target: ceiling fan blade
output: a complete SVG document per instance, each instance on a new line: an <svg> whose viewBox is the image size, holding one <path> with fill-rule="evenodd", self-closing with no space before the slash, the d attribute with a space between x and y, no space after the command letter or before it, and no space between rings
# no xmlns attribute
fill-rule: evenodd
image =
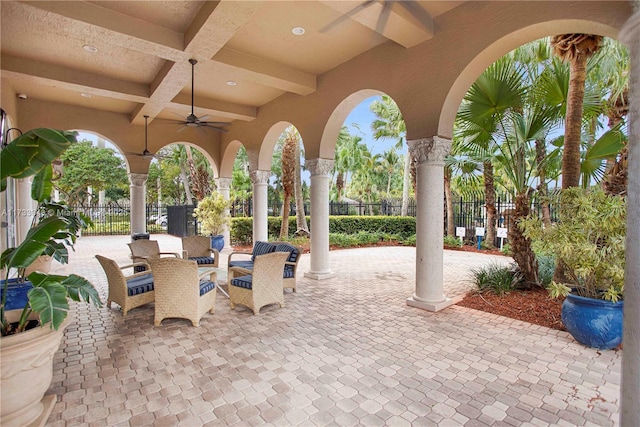
<svg viewBox="0 0 640 427"><path fill-rule="evenodd" d="M343 22L349 19L356 14L367 7L373 4L377 0L368 0L358 5L349 11L342 15L319 30L320 33L325 33L331 30L336 27Z"/></svg>
<svg viewBox="0 0 640 427"><path fill-rule="evenodd" d="M207 118L212 116L210 114L206 114L200 117L198 117L198 118L199 121L203 121Z"/></svg>
<svg viewBox="0 0 640 427"><path fill-rule="evenodd" d="M383 34L390 14L392 5L391 2L384 1L382 5L382 10L378 19L376 26L376 32L381 35Z"/></svg>
<svg viewBox="0 0 640 427"><path fill-rule="evenodd" d="M184 126L177 131L177 133L181 132L188 128L188 126L184 125L186 126Z"/></svg>

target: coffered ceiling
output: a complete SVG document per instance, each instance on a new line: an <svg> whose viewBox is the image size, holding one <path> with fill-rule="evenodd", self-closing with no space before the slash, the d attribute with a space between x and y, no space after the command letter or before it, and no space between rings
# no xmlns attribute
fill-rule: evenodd
<svg viewBox="0 0 640 427"><path fill-rule="evenodd" d="M396 43L408 49L433 37L438 31L438 18L463 2L447 1L388 2L376 0L355 1L193 1L2 1L1 5L1 61L2 83L31 98L126 114L134 124L143 124L145 114L153 118L182 119L191 112L191 58L196 58L194 102L196 116L209 115L208 120L232 122L254 120L261 106L285 94L306 95L315 91L322 74L382 43ZM297 27L304 29L304 34L298 36L292 31Z"/></svg>

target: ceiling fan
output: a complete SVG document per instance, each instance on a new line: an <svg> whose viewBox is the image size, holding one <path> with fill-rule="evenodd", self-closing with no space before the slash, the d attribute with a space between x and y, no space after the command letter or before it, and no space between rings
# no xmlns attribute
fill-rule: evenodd
<svg viewBox="0 0 640 427"><path fill-rule="evenodd" d="M177 131L180 132L189 127L202 128L211 128L218 132L228 132L228 130L221 127L219 127L231 124L227 122L207 121L205 120L209 115L198 117L194 114L194 85L195 65L199 62L195 59L188 59L192 67L191 92L191 114L188 115L185 120L171 120L167 123L180 124L185 125Z"/></svg>
<svg viewBox="0 0 640 427"><path fill-rule="evenodd" d="M144 157L148 157L152 158L156 155L148 150L147 142L148 144L148 140L147 133L148 135L147 122L149 117L148 115L144 115L145 123L145 132L144 145L144 149L141 153L137 152L128 152L125 154L130 155L134 155Z"/></svg>

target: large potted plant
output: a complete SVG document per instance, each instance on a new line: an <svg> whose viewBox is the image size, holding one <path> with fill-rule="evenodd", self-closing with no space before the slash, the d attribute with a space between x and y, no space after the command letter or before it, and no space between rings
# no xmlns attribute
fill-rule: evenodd
<svg viewBox="0 0 640 427"><path fill-rule="evenodd" d="M39 204L34 214L38 216L25 238L19 245L6 249L0 257L0 268L4 273L0 311L0 394L0 425L21 425L44 424L55 402L55 396L44 396L51 382L53 369L53 357L60 345L64 330L70 322L69 309L69 300L90 302L97 306L102 305L98 293L91 283L78 275L54 275L35 271L25 275L29 266L41 256L48 255L62 263L68 263L68 247L72 247L80 230L88 220L85 216L71 211L63 204L52 202L49 198L52 188L53 169L52 163L75 139L75 133L42 128L30 131L15 139L0 151L0 186L4 192L9 177L18 179L33 177L31 196ZM17 309L7 310L6 305L11 282L22 284L30 282L26 300Z"/></svg>
<svg viewBox="0 0 640 427"><path fill-rule="evenodd" d="M559 220L545 229L538 218L529 218L521 223L527 237L541 242L542 248L554 254L561 268L563 280L551 283L549 290L552 297L566 296L562 309L562 321L567 329L577 341L585 345L601 349L616 348L622 342L622 326L625 256L626 216L626 198L607 194L600 187L589 189L573 188L563 190L560 196Z"/></svg>
<svg viewBox="0 0 640 427"><path fill-rule="evenodd" d="M193 215L199 222L202 232L211 234L211 247L220 251L224 248L224 238L222 234L223 229L229 222L229 218L226 214L226 211L229 207L229 202L219 193L215 192L203 198L195 209Z"/></svg>

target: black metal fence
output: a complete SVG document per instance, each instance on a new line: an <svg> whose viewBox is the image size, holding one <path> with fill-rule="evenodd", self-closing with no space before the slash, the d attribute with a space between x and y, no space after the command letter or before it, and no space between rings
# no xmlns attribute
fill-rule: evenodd
<svg viewBox="0 0 640 427"><path fill-rule="evenodd" d="M156 204L146 205L147 233L167 233L178 236L186 236L198 233L198 224L193 215L194 206L172 206L159 208ZM130 234L130 206L121 204L85 206L74 207L92 218L93 225L82 232L86 235L122 235ZM475 227L487 227L486 209L484 197L466 197L454 196L453 203L454 223L456 227L465 227L467 236L475 236ZM398 216L401 212L401 200L384 200L378 203L344 202L329 202L329 215L381 215ZM495 226L509 228L516 207L509 196L500 194L496 197L497 222ZM251 217L253 212L251 199L234 202L230 209L231 217ZM282 211L282 203L278 201L269 201L268 208L268 216L280 216ZM410 199L408 206L408 215L416 217L416 200ZM540 214L541 206L535 199L531 206L532 211ZM443 201L445 220L443 225L446 234L447 215L446 206ZM295 203L290 204L290 216L296 215ZM305 214L310 215L310 204L305 203ZM555 212L552 206L551 213L554 220Z"/></svg>

